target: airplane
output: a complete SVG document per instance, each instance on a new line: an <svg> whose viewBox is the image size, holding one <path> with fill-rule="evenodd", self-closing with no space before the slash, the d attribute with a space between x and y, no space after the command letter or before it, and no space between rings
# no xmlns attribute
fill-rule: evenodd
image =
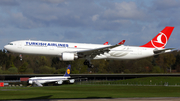
<svg viewBox="0 0 180 101"><path fill-rule="evenodd" d="M125 40L123 40L119 43L114 45L108 45L108 43L100 44L92 44L80 43L60 42L41 41L27 40L22 40L10 42L9 44L4 46L5 49L10 52L22 54L40 55L44 55L57 56L62 61L73 61L76 59L84 58L85 59L84 64L91 68L94 66L91 62L92 59L107 59L105 60L112 59L117 59L121 60L132 59L138 59L152 56L163 53L171 52L174 48L168 48L166 49L165 47L170 36L174 28L170 26L166 26L162 31L157 34L154 38L147 43L143 45L139 46L124 46Z"/></svg>
<svg viewBox="0 0 180 101"><path fill-rule="evenodd" d="M71 65L69 65L66 71L64 76L56 76L42 77L33 77L28 79L28 83L31 84L35 84L41 87L44 86L41 84L50 83L63 84L64 81L69 81L70 84L71 82L71 84L75 82L75 79L74 79L70 77Z"/></svg>

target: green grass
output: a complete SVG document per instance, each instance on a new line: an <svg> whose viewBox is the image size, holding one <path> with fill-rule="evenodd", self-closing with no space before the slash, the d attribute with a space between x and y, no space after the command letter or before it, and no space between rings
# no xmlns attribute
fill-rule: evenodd
<svg viewBox="0 0 180 101"><path fill-rule="evenodd" d="M160 85L162 84L163 86L163 84L168 82L169 85L180 85L180 77L144 77L146 78L141 78L129 79L125 80L115 81L116 82L125 82L132 83L136 83L141 84L139 83L146 84L150 84L155 85L153 84Z"/></svg>
<svg viewBox="0 0 180 101"><path fill-rule="evenodd" d="M0 88L0 100L17 99L58 99L77 98L121 98L140 97L180 97L180 86L174 87L167 86L169 87L163 86L128 86L108 85L63 85L61 86L41 87L16 87L18 88L12 87L8 87Z"/></svg>
<svg viewBox="0 0 180 101"><path fill-rule="evenodd" d="M103 83L100 81L93 83L95 84L88 83L84 84L82 83L70 85L53 86L45 87L1 87L0 90L0 100L4 100L23 99L61 99L82 98L122 98L143 97L180 97L180 85L178 86L171 86L176 84L180 84L180 77L148 77L144 78L139 78L123 80L115 81L104 81L107 83ZM167 81L170 86L164 86L158 85L160 86L154 86L154 83L158 83L162 84ZM134 85L129 85L133 83L135 84L138 83L145 84L140 86ZM122 87L121 83L123 82L125 84L129 84L128 86L123 85ZM150 86L149 87L150 82L150 80L152 85Z"/></svg>
<svg viewBox="0 0 180 101"><path fill-rule="evenodd" d="M168 85L180 85L180 77L143 77L145 78L140 78L128 79L124 80L112 81L95 81L81 82L81 84L119 84L128 85L126 84L131 85L164 85L165 83L167 84L168 82Z"/></svg>

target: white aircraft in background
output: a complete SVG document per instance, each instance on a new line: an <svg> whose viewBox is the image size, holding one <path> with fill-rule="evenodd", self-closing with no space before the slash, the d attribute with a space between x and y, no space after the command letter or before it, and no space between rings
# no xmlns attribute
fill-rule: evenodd
<svg viewBox="0 0 180 101"><path fill-rule="evenodd" d="M89 68L93 67L93 66L90 61L93 59L118 59L122 60L129 59L136 59L143 58L163 53L169 52L174 48L171 48L165 49L165 46L174 28L175 27L168 27L170 26L166 27L160 32L151 40L146 44L141 46L127 46L123 45L125 41L126 40L121 41L119 44L113 45L108 45L108 42L104 43L104 45L98 44L91 44L79 43L59 42L42 41L26 40L22 40L10 42L8 45L4 46L5 49L10 52L22 54L42 55L45 55L58 56L60 60L65 61L74 61L75 59L84 58L85 60L84 65L88 65Z"/></svg>
<svg viewBox="0 0 180 101"><path fill-rule="evenodd" d="M61 84L65 81L69 81L69 83L74 83L75 81L76 80L70 77L71 65L69 65L64 76L56 76L42 77L33 77L28 79L28 83L31 84L35 84L33 83L37 84L37 85L42 87L43 85L41 84L50 83L54 83L52 82L59 84Z"/></svg>

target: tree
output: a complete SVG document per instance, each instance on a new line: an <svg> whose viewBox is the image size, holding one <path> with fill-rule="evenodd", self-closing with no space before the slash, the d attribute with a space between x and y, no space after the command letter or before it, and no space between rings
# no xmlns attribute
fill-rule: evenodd
<svg viewBox="0 0 180 101"><path fill-rule="evenodd" d="M97 70L93 70L94 72L103 73L107 73L106 69L107 69L108 62L104 60L94 60L93 63L94 67L92 68Z"/></svg>
<svg viewBox="0 0 180 101"><path fill-rule="evenodd" d="M166 68L170 68L171 70L171 66L175 63L176 59L173 54L169 53L170 54L163 54L166 56L164 58L165 64L164 64Z"/></svg>
<svg viewBox="0 0 180 101"><path fill-rule="evenodd" d="M39 60L40 66L50 66L51 64L50 65L50 60L47 59L46 56L40 56L40 62Z"/></svg>
<svg viewBox="0 0 180 101"><path fill-rule="evenodd" d="M82 63L84 63L84 60L82 59L78 59L80 60L76 60L70 63L71 65L71 73L74 74L85 73L89 72L87 70L88 67ZM64 66L67 68L68 65Z"/></svg>
<svg viewBox="0 0 180 101"><path fill-rule="evenodd" d="M12 74L17 74L18 73L18 69L15 67L10 67L8 70L9 73Z"/></svg>
<svg viewBox="0 0 180 101"><path fill-rule="evenodd" d="M179 73L180 71L180 54L177 54L176 56L176 60L173 66L172 65L173 69L176 69Z"/></svg>
<svg viewBox="0 0 180 101"><path fill-rule="evenodd" d="M65 68L60 68L62 69L57 69L56 72L58 74L63 74L67 71L66 70Z"/></svg>
<svg viewBox="0 0 180 101"><path fill-rule="evenodd" d="M167 72L167 69L170 68L171 68L171 66L175 63L176 59L174 55L171 53L165 53L167 54L162 54L158 55L158 57L156 59L156 64L161 68L163 68L163 71L166 72Z"/></svg>
<svg viewBox="0 0 180 101"><path fill-rule="evenodd" d="M158 66L154 66L152 69L152 73L160 73L165 72Z"/></svg>
<svg viewBox="0 0 180 101"><path fill-rule="evenodd" d="M31 68L27 68L25 72L23 73L27 73L30 74L34 73L34 70Z"/></svg>
<svg viewBox="0 0 180 101"><path fill-rule="evenodd" d="M4 73L3 72L0 68L0 74Z"/></svg>
<svg viewBox="0 0 180 101"><path fill-rule="evenodd" d="M39 73L42 74L54 74L56 70L54 69L56 68L52 68L47 66L42 66L38 68Z"/></svg>
<svg viewBox="0 0 180 101"><path fill-rule="evenodd" d="M29 63L25 62L22 64L23 65L18 68L19 73L25 73L25 72L27 68L28 64Z"/></svg>

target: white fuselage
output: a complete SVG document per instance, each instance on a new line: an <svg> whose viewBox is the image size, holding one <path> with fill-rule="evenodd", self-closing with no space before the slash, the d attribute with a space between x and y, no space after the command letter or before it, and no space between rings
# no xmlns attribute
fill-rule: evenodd
<svg viewBox="0 0 180 101"><path fill-rule="evenodd" d="M5 46L3 47L6 49L11 52L16 53L24 54L43 55L57 56L61 56L62 53L75 53L79 51L89 50L99 48L105 47L110 45L92 44L73 43L65 42L57 42L39 41L26 40L22 40L20 41L16 41L12 42ZM131 46L126 46L123 45L110 49L110 51L103 54L97 55L92 59L135 59L147 57L155 55L153 51L156 48L150 48Z"/></svg>
<svg viewBox="0 0 180 101"><path fill-rule="evenodd" d="M46 83L55 82L59 82L69 80L67 79L71 77L55 76L57 77L33 77L28 80L28 83L31 84L32 84L37 81L38 82L42 84Z"/></svg>

